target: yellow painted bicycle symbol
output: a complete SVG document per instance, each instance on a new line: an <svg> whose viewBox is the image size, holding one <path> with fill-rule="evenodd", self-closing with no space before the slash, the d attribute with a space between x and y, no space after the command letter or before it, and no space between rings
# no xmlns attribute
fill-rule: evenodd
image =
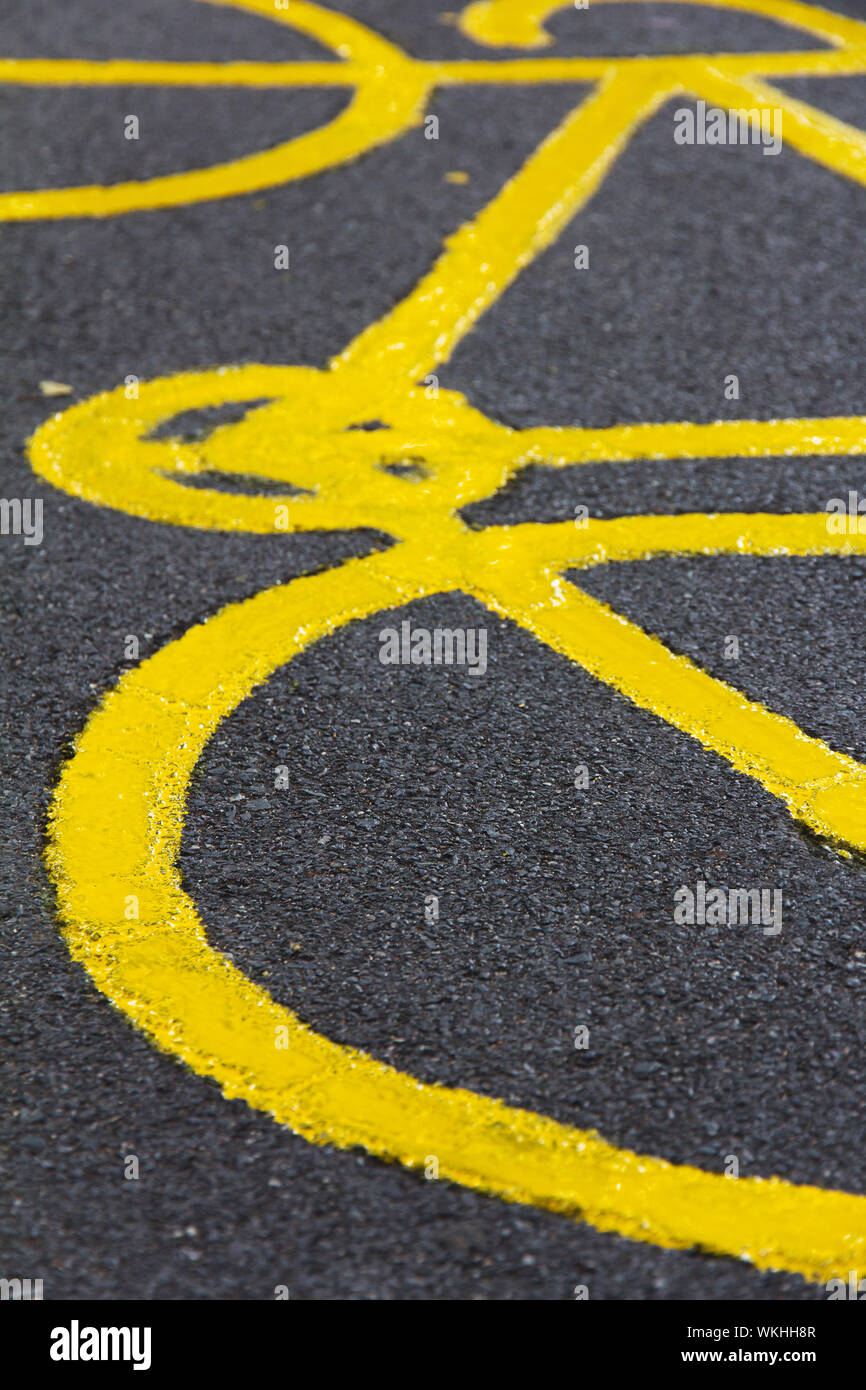
<svg viewBox="0 0 866 1390"><path fill-rule="evenodd" d="M772 87L771 77L866 73L866 25L793 0L715 0L716 7L759 14L796 27L826 45L816 50L674 57L421 62L349 19L298 0L284 14L268 0L207 0L269 16L329 45L337 60L296 64L215 64L20 62L0 64L0 80L37 83L344 84L357 90L344 113L321 131L231 164L136 184L2 195L0 217L102 216L250 192L351 159L420 121L430 90L439 84L590 81L593 89L478 215L449 238L436 264L407 297L322 370L285 366L229 367L152 381L131 401L122 386L54 417L30 441L36 472L77 496L159 522L272 533L281 515L290 530L375 527L393 538L391 549L233 603L125 676L90 718L54 796L49 855L70 949L104 993L158 1044L313 1142L355 1147L419 1168L436 1153L441 1176L516 1201L538 1204L642 1241L736 1256L817 1279L846 1273L866 1260L866 1198L768 1179L736 1180L618 1149L597 1136L465 1091L427 1085L316 1034L213 950L176 869L190 776L213 730L253 689L305 647L350 621L432 594L462 589L755 778L801 822L847 851L866 851L866 769L683 659L561 576L564 570L666 554L866 554L866 536L828 534L825 513L641 516L594 522L584 533L568 523L467 529L458 510L490 493L526 465L866 452L866 417L639 425L604 429L509 429L484 416L457 393L422 385L533 258L549 245L591 196L637 128L671 96L683 93L731 109L781 108L787 143L843 176L866 184L866 135ZM478 43L543 48L545 20L562 6L533 0L490 0L464 10L460 24ZM152 433L181 412L233 402L249 403L247 415L194 445ZM284 497L240 496L184 485L184 479L215 472L258 475L290 485ZM128 922L122 908L130 893L140 901L140 917ZM275 1029L287 1029L289 1050L274 1049ZM410 473L388 466L409 457L422 463Z"/></svg>

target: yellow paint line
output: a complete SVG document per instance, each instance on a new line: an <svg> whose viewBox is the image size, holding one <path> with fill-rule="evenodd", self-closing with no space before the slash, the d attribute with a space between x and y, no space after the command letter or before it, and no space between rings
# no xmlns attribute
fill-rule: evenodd
<svg viewBox="0 0 866 1390"><path fill-rule="evenodd" d="M731 75L759 73L777 76L834 76L859 73L866 70L866 46L856 48L750 53L722 52L680 55L675 54L639 55L632 57L508 59L429 61L424 65L430 81L436 85L550 83L597 81L608 75L613 67L627 67L644 72L655 71L666 74L676 67L680 82L688 87L691 74L700 72L708 66Z"/></svg>
<svg viewBox="0 0 866 1390"><path fill-rule="evenodd" d="M442 256L407 299L357 338L334 363L336 369L370 374L381 393L387 380L401 391L450 357L460 341L531 260L550 245L597 188L639 124L647 119L670 94L654 74L614 68L590 95L541 145L499 195L472 221L449 238Z"/></svg>
<svg viewBox="0 0 866 1390"><path fill-rule="evenodd" d="M866 416L792 419L717 421L705 425L688 422L642 423L595 430L544 427L515 432L513 447L521 467L527 462L564 465L615 461L709 459L744 457L857 455L866 452Z"/></svg>
<svg viewBox="0 0 866 1390"><path fill-rule="evenodd" d="M788 807L790 814L821 836L866 853L866 767L802 732L792 721L772 712L704 672L598 600L571 585L557 585L519 560L530 553L536 561L542 548L556 543L554 537L528 534L504 545L505 562L488 571L489 578L474 589L475 596L532 631L538 638L632 700L726 759L737 771L751 776ZM741 515L624 518L611 522L592 522L588 531L600 539L586 541L584 553L573 562L578 568L611 561L645 559L664 554L866 554L866 537L828 536L825 515L783 517ZM578 532L572 527L556 527L563 550ZM497 537L489 535L485 543L495 550ZM577 556L579 542L571 541Z"/></svg>
<svg viewBox="0 0 866 1390"><path fill-rule="evenodd" d="M125 60L93 61L73 59L0 60L0 84L59 86L83 86L250 87L254 88L358 85L367 77L367 69L357 64L337 62L233 62L221 63Z"/></svg>
<svg viewBox="0 0 866 1390"><path fill-rule="evenodd" d="M729 109L779 108L782 112L782 137L785 144L793 147L812 160L851 180L866 184L866 132L840 120L758 79L745 77L735 80L708 69L701 80L700 95Z"/></svg>

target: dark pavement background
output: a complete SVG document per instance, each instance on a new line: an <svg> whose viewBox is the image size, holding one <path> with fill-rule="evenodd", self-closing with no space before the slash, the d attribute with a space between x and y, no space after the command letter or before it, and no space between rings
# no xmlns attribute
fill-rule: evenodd
<svg viewBox="0 0 866 1390"><path fill-rule="evenodd" d="M215 944L316 1028L426 1079L466 1086L598 1131L615 1143L720 1172L732 1152L745 1172L864 1191L865 872L807 836L759 785L465 597L454 595L412 606L416 623L489 627L488 676L381 667L376 634L403 613L353 625L291 663L221 726L196 773L182 867ZM33 477L22 444L59 403L39 397L41 378L72 383L77 400L121 382L223 362L321 364L416 283L447 233L486 202L579 96L580 88L486 88L439 93L440 141L416 131L351 165L257 196L119 218L2 225L2 495L45 498L44 545L2 537L3 748L0 1276L44 1277L46 1298L270 1299L280 1283L296 1298L568 1298L580 1282L598 1299L822 1299L823 1290L735 1262L634 1244L531 1208L518 1208L355 1155L311 1147L156 1051L98 993L63 947L41 858L46 806L71 739L124 668L124 635L138 634L143 658L228 602L388 542L367 532L265 538L174 529L77 502ZM589 207L498 303L440 376L489 414L515 425L865 413L866 192L794 153L675 147L667 108L638 135ZM579 582L671 645L839 749L866 759L863 681L866 561L704 558L602 567ZM83 91L0 87L6 188L112 181L214 162L320 125L346 99L338 92ZM473 523L565 519L579 501L594 515L699 510L812 510L866 483L864 460L772 460L534 470L470 513ZM37 7L1 0L0 51L7 56L283 58L316 56L316 46L260 19L176 0L45 0ZM797 47L798 37L761 20L657 5L561 15L552 26L567 53ZM673 889L694 881L783 888L783 934L672 927ZM422 0L352 0L343 7L419 56L474 56L477 50ZM856 124L866 121L866 77L787 82L789 90ZM292 273L276 277L272 247L291 246ZM122 140L123 115L140 113L142 140ZM738 666L721 659L726 634L742 640ZM590 1024L592 1050L573 1050L575 1024ZM424 896L440 895L440 923L424 923ZM574 244L590 245L591 270L572 269ZM741 401L722 400L726 373L739 374ZM141 1181L123 1180L123 1155L139 1155ZM575 764L589 765L590 790L573 790ZM274 791L274 768L288 763L291 789ZM828 6L866 19L864 3Z"/></svg>

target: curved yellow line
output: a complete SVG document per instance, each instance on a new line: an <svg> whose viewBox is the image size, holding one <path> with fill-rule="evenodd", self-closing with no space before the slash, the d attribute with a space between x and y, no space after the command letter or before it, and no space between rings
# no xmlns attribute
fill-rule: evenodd
<svg viewBox="0 0 866 1390"><path fill-rule="evenodd" d="M272 148L206 169L177 173L144 181L0 194L0 220L15 221L77 217L106 217L134 211L162 208L256 192L317 173L353 158L399 135L421 117L429 80L423 68L405 57L402 51L345 16L302 0L293 0L288 12L277 11L269 0L203 0L211 4L227 4L285 23L326 43L352 65L351 72L360 79L358 89L349 106L329 124ZM63 63L65 78L86 82L92 64ZM334 63L334 83L341 86L345 80Z"/></svg>
<svg viewBox="0 0 866 1390"><path fill-rule="evenodd" d="M555 13L573 8L568 0L479 0L461 11L458 23L461 30L479 44L536 48L548 46L552 41L544 26ZM800 0L669 0L674 3L759 16L799 29L836 45L862 46L866 41L866 24ZM653 0L591 0L593 5L653 3Z"/></svg>
<svg viewBox="0 0 866 1390"><path fill-rule="evenodd" d="M105 994L162 1048L184 1059L197 1073L217 1079L226 1097L241 1098L314 1143L365 1150L415 1169L436 1154L440 1176L515 1202L532 1203L636 1240L747 1259L760 1268L787 1269L816 1280L845 1275L866 1260L866 1198L772 1179L732 1179L617 1148L596 1135L470 1092L421 1083L351 1048L339 1046L312 1031L207 943L204 927L180 884L176 866L190 775L213 730L256 686L305 647L343 623L436 591L465 585L464 577L431 567L420 582L418 556L407 546L271 590L222 610L125 676L92 717L63 773L51 811L49 857L69 949ZM138 900L139 919L126 920L130 894ZM287 1029L288 1049L276 1048L277 1029Z"/></svg>

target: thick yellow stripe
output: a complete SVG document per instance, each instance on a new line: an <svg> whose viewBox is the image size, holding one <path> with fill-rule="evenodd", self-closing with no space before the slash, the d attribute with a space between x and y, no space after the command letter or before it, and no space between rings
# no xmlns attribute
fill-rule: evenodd
<svg viewBox="0 0 866 1390"><path fill-rule="evenodd" d="M699 95L730 109L779 108L782 112L782 141L814 161L851 180L866 184L866 132L840 120L756 78L743 77L736 80L714 71L710 67L700 79Z"/></svg>
<svg viewBox="0 0 866 1390"><path fill-rule="evenodd" d="M404 58L404 66L413 68L430 85L506 85L596 82L608 75L613 67L635 63L645 72L655 69L669 75L672 64L677 66L682 84L688 87L691 74L710 66L729 75L756 73L775 76L856 74L866 69L866 48L855 49L750 53L716 53L698 58L676 55L643 56L633 59L597 58L567 58L427 61ZM129 86L278 88L292 86L359 86L368 76L368 68L360 62L306 61L264 62L249 61L195 62L122 59L106 60L56 59L0 59L0 84L32 86Z"/></svg>
<svg viewBox="0 0 866 1390"><path fill-rule="evenodd" d="M758 73L776 76L829 76L861 73L866 67L866 46L856 48L749 53L721 52L703 55L642 55L632 58L605 57L599 58L560 58L429 61L424 65L430 80L438 84L554 83L596 81L609 74L611 68L634 66L645 72L655 69L668 77L674 67L683 86L689 86L690 74L711 66L730 75Z"/></svg>
<svg viewBox="0 0 866 1390"><path fill-rule="evenodd" d="M337 369L370 374L380 393L390 384L402 391L448 358L484 312L531 261L553 241L599 185L639 124L655 111L669 93L655 72L613 68L592 94L548 137L495 199L479 215L447 240L446 248L432 270L392 312L363 332L336 360Z"/></svg>
<svg viewBox="0 0 866 1390"><path fill-rule="evenodd" d="M124 60L105 61L42 59L32 60L0 59L0 83L23 85L93 86L240 87L265 88L289 86L356 85L366 76L366 69L360 65L338 62L284 62L280 63L236 62L219 63Z"/></svg>
<svg viewBox="0 0 866 1390"><path fill-rule="evenodd" d="M644 423L596 429L546 427L524 430L512 436L515 456L521 467L527 462L566 465L577 463L619 462L651 460L718 459L744 457L854 455L866 452L866 416L792 419L717 421L705 425L688 422Z"/></svg>
<svg viewBox="0 0 866 1390"><path fill-rule="evenodd" d="M866 554L866 536L840 537L828 535L826 515L781 517L740 515L624 518L609 522L592 522L585 533L572 526L511 528L522 534L482 533L477 545L488 554L488 576L471 587L476 597L534 633L538 638L632 700L726 759L737 771L749 775L784 802L792 816L845 851L850 847L866 854L866 766L803 733L793 721L771 711L677 655L621 615L574 586L551 582L551 572L572 565L578 569L609 561L645 559L662 554ZM539 554L552 551L558 542L561 549L556 564L539 574Z"/></svg>

